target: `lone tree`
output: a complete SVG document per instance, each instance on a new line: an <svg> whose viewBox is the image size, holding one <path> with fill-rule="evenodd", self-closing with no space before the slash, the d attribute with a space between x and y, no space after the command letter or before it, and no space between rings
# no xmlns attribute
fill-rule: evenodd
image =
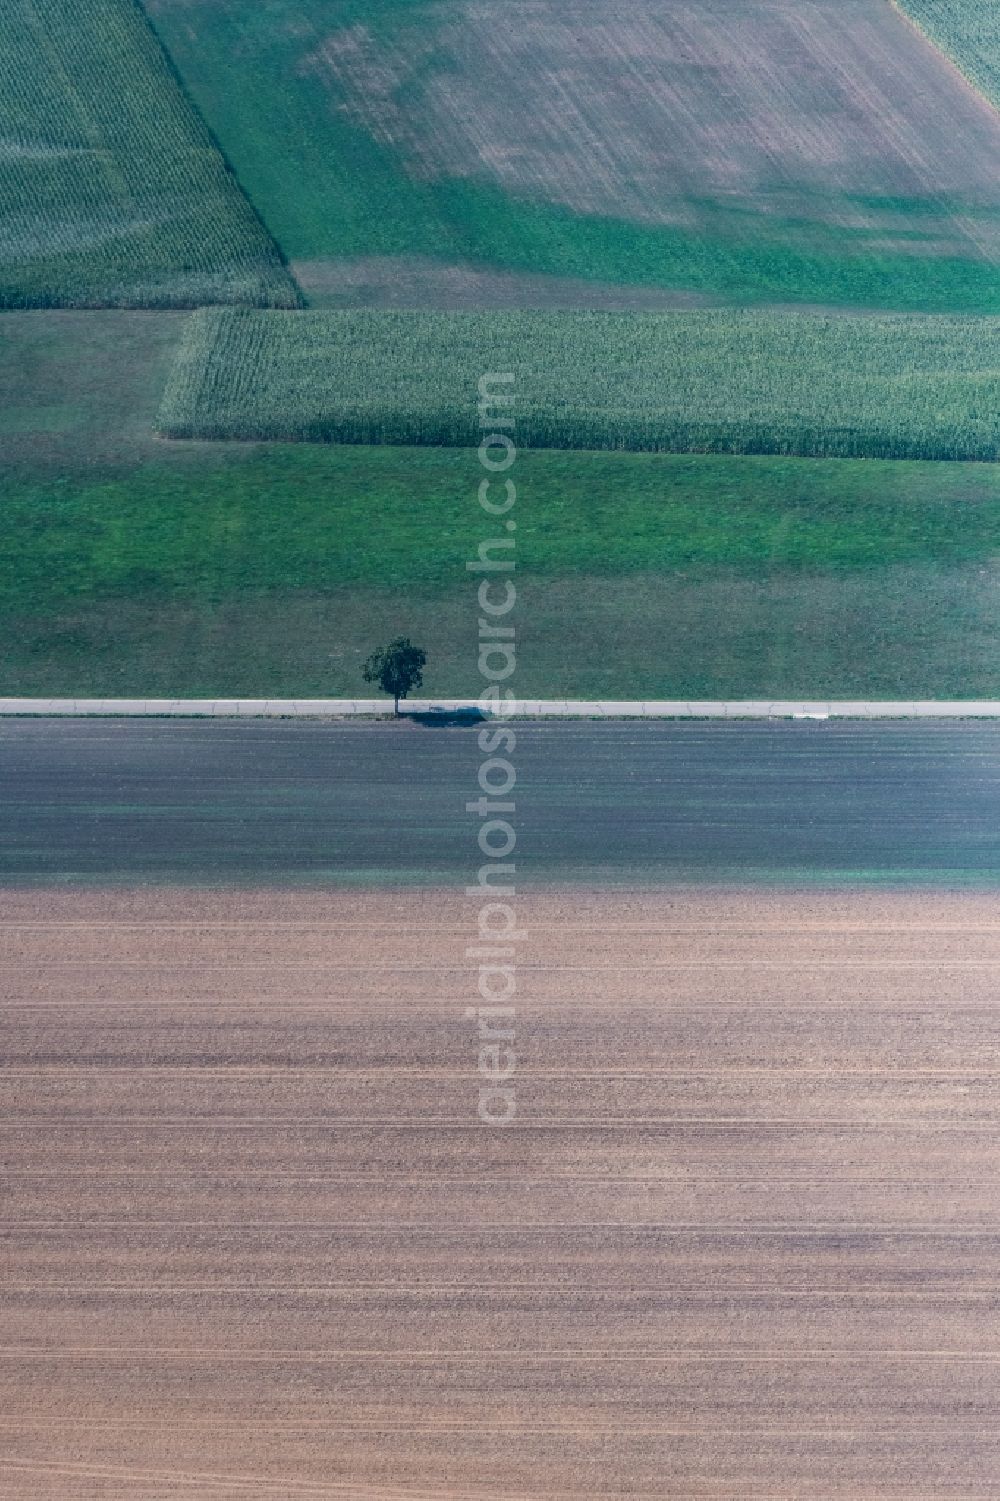
<svg viewBox="0 0 1000 1501"><path fill-rule="evenodd" d="M406 697L411 690L422 685L422 670L426 663L426 653L405 637L399 637L390 642L388 646L373 653L364 666L363 675L366 682L379 684L383 691L394 698L394 711L398 717L400 700Z"/></svg>

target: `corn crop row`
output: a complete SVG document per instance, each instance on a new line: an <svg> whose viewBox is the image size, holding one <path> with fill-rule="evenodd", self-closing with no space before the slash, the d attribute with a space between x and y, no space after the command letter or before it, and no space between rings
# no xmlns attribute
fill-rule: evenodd
<svg viewBox="0 0 1000 1501"><path fill-rule="evenodd" d="M1000 319L755 313L726 310L668 313L436 313L364 311L282 313L210 308L192 315L160 410L159 430L174 438L317 441L369 444L479 445L478 381L485 372L516 372L518 442L537 447L780 454L833 457L996 460L1000 455Z"/></svg>
<svg viewBox="0 0 1000 1501"><path fill-rule="evenodd" d="M4 17L4 43L0 58L0 306L190 306L214 301L289 308L298 305L299 296L276 248L238 186L196 111L187 99L135 0L9 0Z"/></svg>
<svg viewBox="0 0 1000 1501"><path fill-rule="evenodd" d="M991 102L1000 109L1000 9L994 0L893 0L898 9L910 18L935 46L948 55L964 75Z"/></svg>

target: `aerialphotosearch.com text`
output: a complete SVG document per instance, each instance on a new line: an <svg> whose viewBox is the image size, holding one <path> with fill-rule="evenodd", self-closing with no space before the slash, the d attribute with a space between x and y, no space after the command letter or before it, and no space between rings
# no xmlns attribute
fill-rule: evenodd
<svg viewBox="0 0 1000 1501"><path fill-rule="evenodd" d="M486 1126L507 1126L516 1118L516 1031L517 945L526 935L518 927L516 911L516 734L511 724L518 703L511 682L516 671L516 518L517 489L510 472L516 461L513 372L484 374L478 385L480 428L483 434L477 455L484 474L478 489L479 506L495 523L496 534L479 543L477 558L466 563L469 574L478 576L478 670L484 686L478 704L490 721L479 731L478 795L466 802L466 811L478 819L476 879L466 893L478 900L477 941L465 950L477 969L477 1003L466 1011L466 1018L477 1023L478 1118Z"/></svg>

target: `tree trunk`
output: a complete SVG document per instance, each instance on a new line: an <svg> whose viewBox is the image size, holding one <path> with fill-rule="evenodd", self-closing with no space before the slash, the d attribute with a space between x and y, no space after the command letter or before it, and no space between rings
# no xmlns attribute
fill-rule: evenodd
<svg viewBox="0 0 1000 1501"><path fill-rule="evenodd" d="M397 718L400 714L400 710L399 706L400 702L400 697L398 693L395 697L394 711Z"/></svg>

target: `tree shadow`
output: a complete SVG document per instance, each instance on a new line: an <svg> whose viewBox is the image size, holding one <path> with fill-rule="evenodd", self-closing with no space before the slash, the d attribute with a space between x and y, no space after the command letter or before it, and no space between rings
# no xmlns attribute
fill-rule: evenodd
<svg viewBox="0 0 1000 1501"><path fill-rule="evenodd" d="M415 724L436 728L459 727L469 727L485 722L488 716L477 706L472 705L455 709L434 708L424 711L402 711L403 715Z"/></svg>

